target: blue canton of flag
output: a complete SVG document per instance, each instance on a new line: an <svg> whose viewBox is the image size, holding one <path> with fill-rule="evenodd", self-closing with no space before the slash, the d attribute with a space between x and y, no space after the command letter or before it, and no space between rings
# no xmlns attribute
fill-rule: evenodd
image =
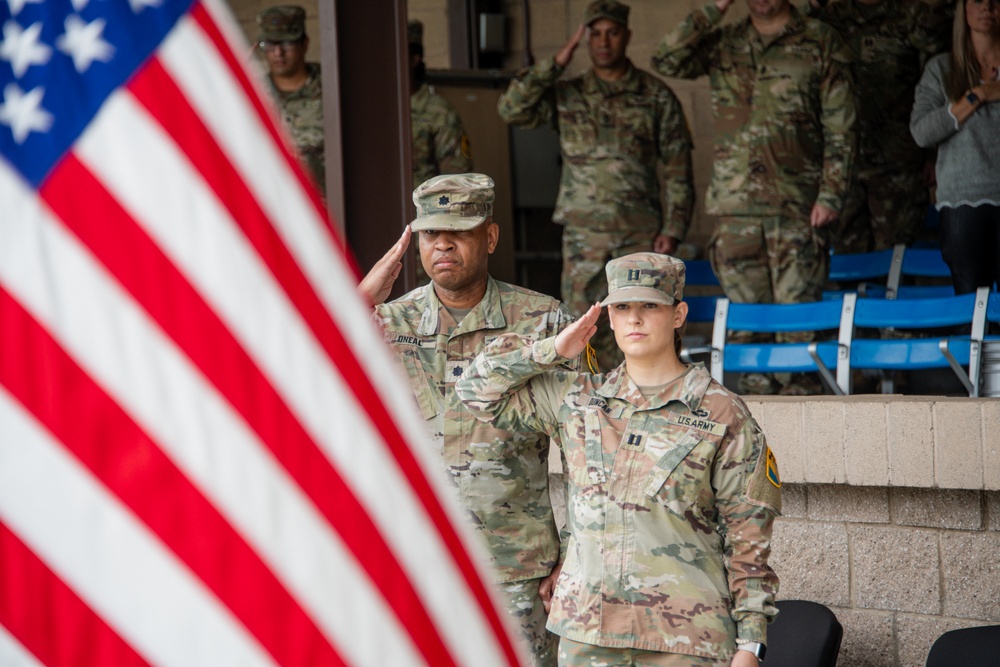
<svg viewBox="0 0 1000 667"><path fill-rule="evenodd" d="M127 81L141 64L146 61L178 20L190 7L190 0L164 2L160 0L0 0L0 96L0 152L36 189L70 147L114 90Z"/></svg>

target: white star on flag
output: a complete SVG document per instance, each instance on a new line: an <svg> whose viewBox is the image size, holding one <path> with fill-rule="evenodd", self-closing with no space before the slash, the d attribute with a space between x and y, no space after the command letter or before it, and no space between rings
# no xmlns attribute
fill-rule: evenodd
<svg viewBox="0 0 1000 667"><path fill-rule="evenodd" d="M42 0L7 0L12 16L16 16L26 4L30 3L34 3L38 4L42 2Z"/></svg>
<svg viewBox="0 0 1000 667"><path fill-rule="evenodd" d="M7 21L3 27L3 40L0 44L0 59L10 61L15 77L19 78L33 65L37 64L42 65L47 63L51 56L51 48L43 43L38 41L42 27L42 22L36 22L25 30L14 21Z"/></svg>
<svg viewBox="0 0 1000 667"><path fill-rule="evenodd" d="M87 70L94 60L105 62L110 60L114 52L112 45L102 39L101 34L106 24L104 19L97 19L88 24L76 15L69 15L65 22L65 33L56 39L56 45L59 50L72 57L76 70L81 73Z"/></svg>
<svg viewBox="0 0 1000 667"><path fill-rule="evenodd" d="M81 11L86 7L90 0L71 0L71 3L75 11L79 13Z"/></svg>
<svg viewBox="0 0 1000 667"><path fill-rule="evenodd" d="M19 144L25 140L30 132L35 131L44 132L50 130L54 117L40 106L44 93L44 88L40 86L25 94L16 83L9 83L4 90L4 101L0 108L0 123L10 126L15 140Z"/></svg>
<svg viewBox="0 0 1000 667"><path fill-rule="evenodd" d="M161 0L129 0L130 6L133 12L137 14L146 7L156 7L161 4Z"/></svg>

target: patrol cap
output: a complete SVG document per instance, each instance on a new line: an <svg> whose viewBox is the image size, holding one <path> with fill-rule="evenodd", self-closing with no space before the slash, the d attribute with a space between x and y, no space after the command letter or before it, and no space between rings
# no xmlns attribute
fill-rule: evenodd
<svg viewBox="0 0 1000 667"><path fill-rule="evenodd" d="M447 174L434 177L426 181L413 191L413 201L416 207L417 217L411 224L412 231L439 230L463 231L475 228L493 214L494 180L484 174L470 173L462 174Z"/></svg>
<svg viewBox="0 0 1000 667"><path fill-rule="evenodd" d="M606 266L609 295L600 305L605 306L615 304L632 302L657 303L672 305L682 300L686 269L684 262L671 256L655 253L647 252L631 254L611 261Z"/></svg>
<svg viewBox="0 0 1000 667"><path fill-rule="evenodd" d="M423 24L418 20L408 20L408 45L422 45L423 41Z"/></svg>
<svg viewBox="0 0 1000 667"><path fill-rule="evenodd" d="M258 41L296 41L305 37L305 11L303 7L294 5L283 5L266 8L257 14L256 21L259 30Z"/></svg>
<svg viewBox="0 0 1000 667"><path fill-rule="evenodd" d="M628 18L630 10L629 6L615 0L596 0L588 5L585 13L584 24L589 26L595 21L602 18L607 18L626 27L628 26Z"/></svg>

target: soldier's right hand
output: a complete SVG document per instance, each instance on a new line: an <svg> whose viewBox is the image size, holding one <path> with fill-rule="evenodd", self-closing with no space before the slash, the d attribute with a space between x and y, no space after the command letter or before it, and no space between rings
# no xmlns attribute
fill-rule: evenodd
<svg viewBox="0 0 1000 667"><path fill-rule="evenodd" d="M715 4L719 11L724 14L727 10L733 3L734 0L716 0Z"/></svg>
<svg viewBox="0 0 1000 667"><path fill-rule="evenodd" d="M410 226L407 225L398 241L372 268L359 284L358 288L361 293L374 306L382 303L389 295L402 267L402 258L409 244L411 233Z"/></svg>
<svg viewBox="0 0 1000 667"><path fill-rule="evenodd" d="M596 323L601 314L601 304L593 304L586 313L559 333L555 341L555 352L564 358L573 359L580 355L586 348L588 343L597 330Z"/></svg>
<svg viewBox="0 0 1000 667"><path fill-rule="evenodd" d="M562 68L566 68L571 60L575 51L587 30L587 25L581 24L575 33L563 46L555 56L555 63Z"/></svg>

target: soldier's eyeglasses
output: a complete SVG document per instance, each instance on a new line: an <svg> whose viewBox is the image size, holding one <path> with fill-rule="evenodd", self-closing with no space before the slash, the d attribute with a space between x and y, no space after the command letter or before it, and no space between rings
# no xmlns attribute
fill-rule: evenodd
<svg viewBox="0 0 1000 667"><path fill-rule="evenodd" d="M269 52L276 50L280 47L287 50L297 47L303 44L302 38L297 40L291 40L277 41L263 40L258 42L257 46L260 51Z"/></svg>

